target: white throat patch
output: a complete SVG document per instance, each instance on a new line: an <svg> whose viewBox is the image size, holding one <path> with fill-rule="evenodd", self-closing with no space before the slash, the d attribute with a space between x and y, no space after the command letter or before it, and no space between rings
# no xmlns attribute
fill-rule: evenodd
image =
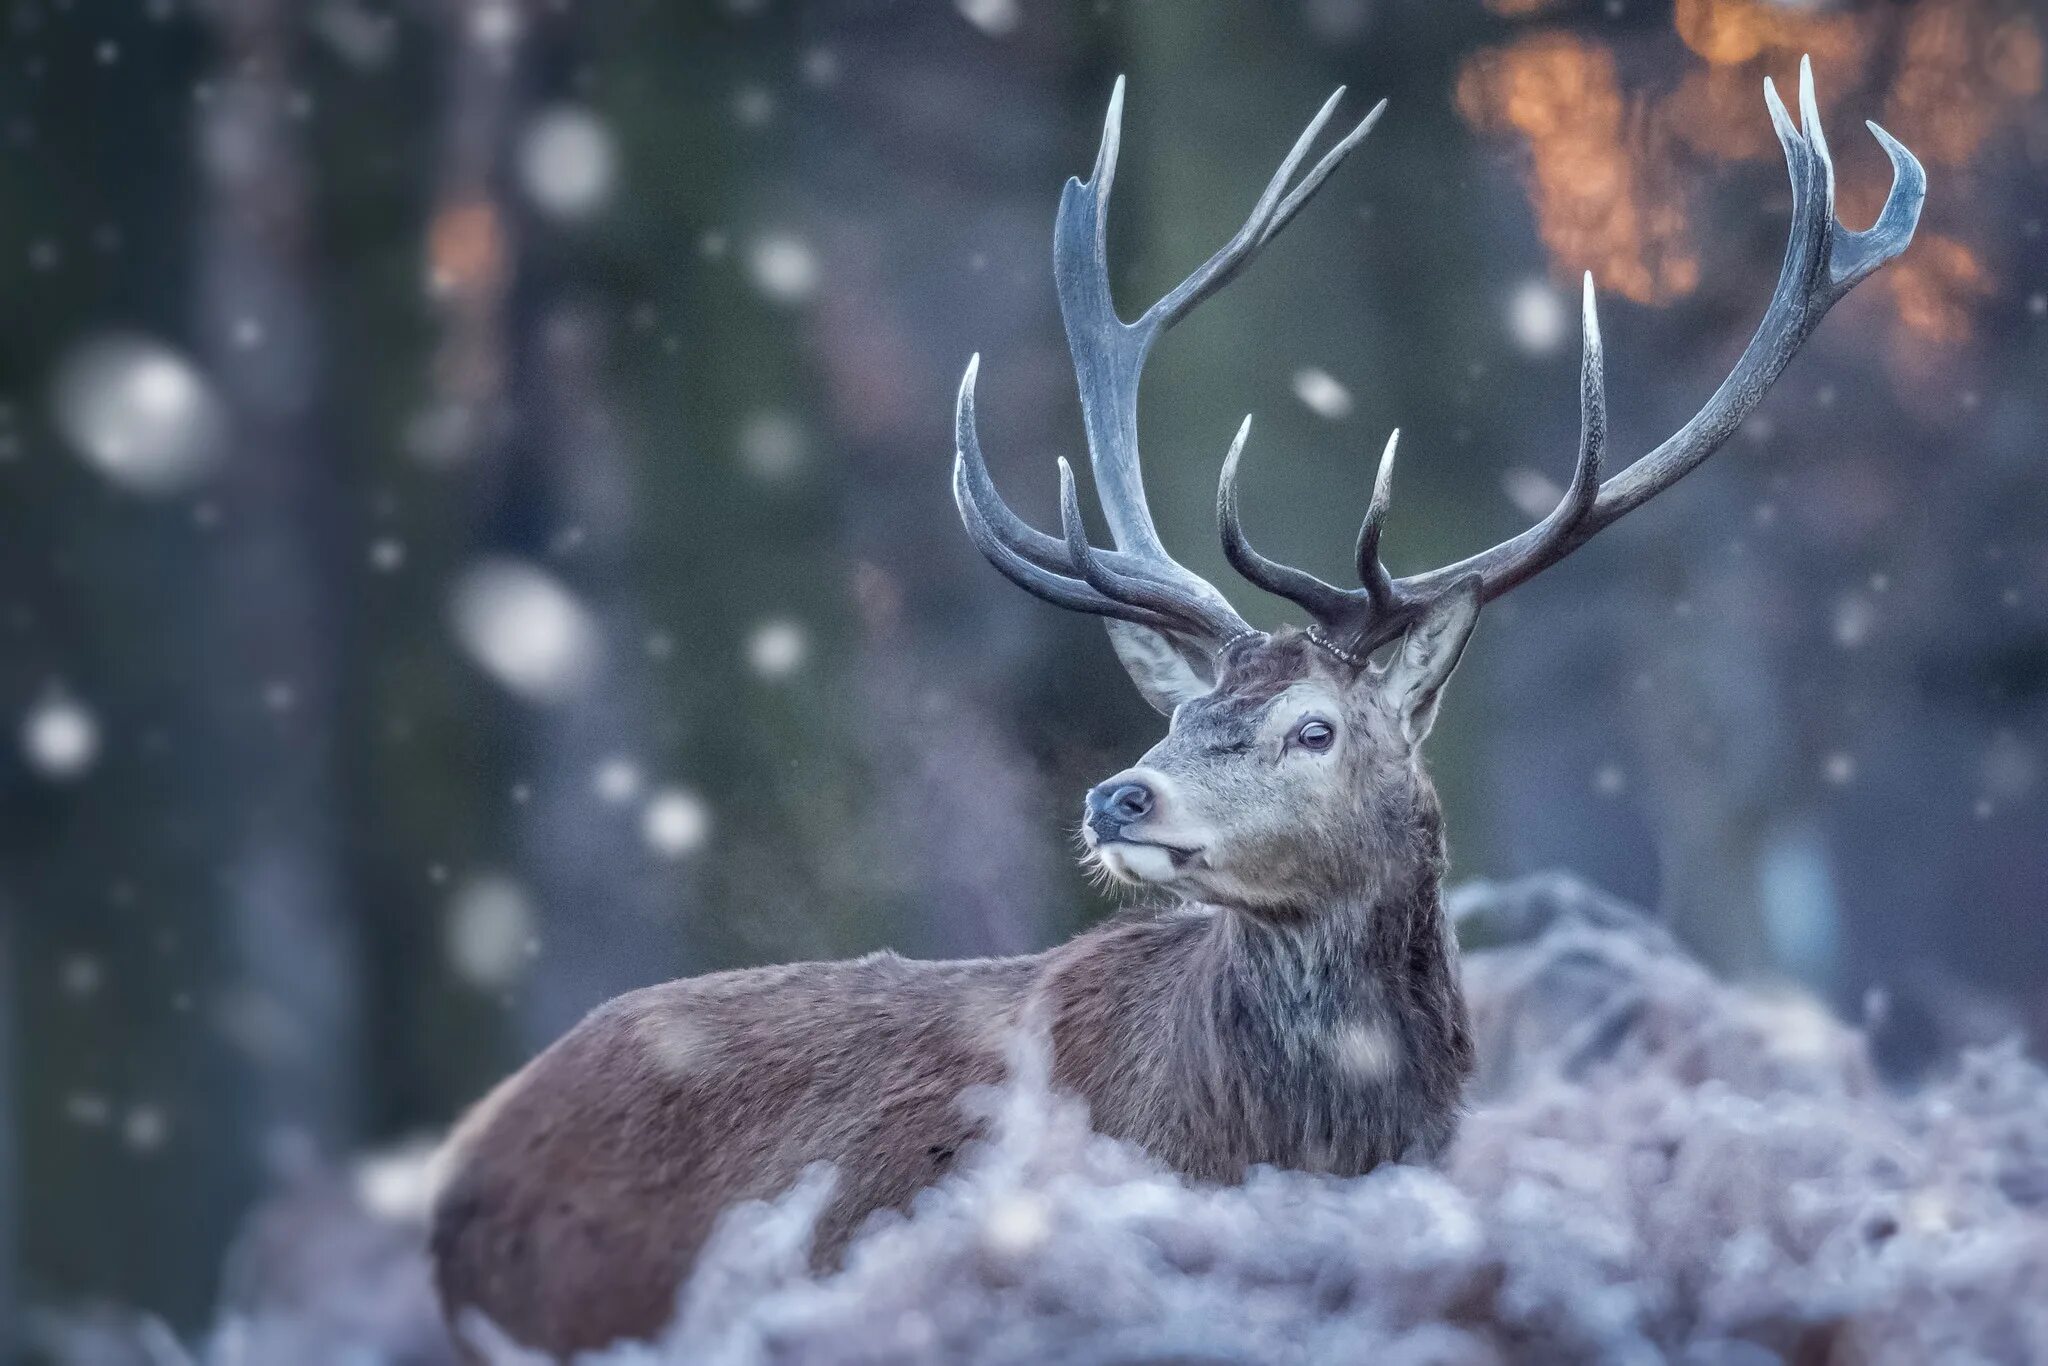
<svg viewBox="0 0 2048 1366"><path fill-rule="evenodd" d="M1166 850L1157 846L1113 842L1099 847L1096 853L1112 872L1136 881L1155 883L1171 881L1176 873L1174 860Z"/></svg>

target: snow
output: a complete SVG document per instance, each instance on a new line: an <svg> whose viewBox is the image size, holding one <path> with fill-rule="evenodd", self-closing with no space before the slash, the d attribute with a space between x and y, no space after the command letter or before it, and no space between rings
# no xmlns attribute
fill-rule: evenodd
<svg viewBox="0 0 2048 1366"><path fill-rule="evenodd" d="M906 1216L879 1216L853 1243L843 1269L819 1276L808 1265L809 1234L833 1178L820 1168L778 1199L732 1210L679 1297L679 1318L663 1341L585 1357L583 1366L1092 1361L1499 1363L1514 1361L1757 1363L1787 1359L1898 1363L2048 1360L2048 1076L2014 1044L1968 1053L1917 1089L1893 1090L1877 1080L1863 1034L1796 990L1724 985L1695 964L1656 922L1561 875L1461 889L1453 898L1480 1060L1461 1136L1437 1166L1392 1166L1355 1179L1261 1169L1238 1187L1193 1186L1137 1150L1092 1133L1078 1102L1049 1093L1041 1050L1018 1040L1009 1084L965 1098L993 1127ZM388 1164L378 1175L295 1191L260 1212L237 1255L227 1318L200 1359L213 1366L265 1360L447 1362L426 1280L424 1186ZM502 1347L492 1363L536 1360Z"/></svg>
<svg viewBox="0 0 2048 1366"><path fill-rule="evenodd" d="M518 166L521 184L529 200L545 215L562 220L584 219L606 206L616 184L618 159L614 140L608 125L589 109L562 104L537 113L522 133L518 150Z"/></svg>
<svg viewBox="0 0 2048 1366"><path fill-rule="evenodd" d="M32 706L21 724L21 748L30 767L40 775L58 782L81 778L93 767L100 753L100 729L94 714L77 700L61 692L51 692Z"/></svg>
<svg viewBox="0 0 2048 1366"><path fill-rule="evenodd" d="M502 990L516 983L532 959L537 919L530 897L518 882L502 873L488 872L469 877L457 887L447 909L444 929L447 958L452 969L468 983L483 990Z"/></svg>
<svg viewBox="0 0 2048 1366"><path fill-rule="evenodd" d="M1556 352L1566 338L1567 318L1565 306L1557 291L1544 279L1530 279L1519 284L1510 294L1507 317L1509 335L1519 349L1532 356L1544 356Z"/></svg>
<svg viewBox="0 0 2048 1366"><path fill-rule="evenodd" d="M643 814L642 828L645 841L655 853L671 859L681 858L699 850L708 839L711 821L709 809L699 796L682 788L668 787L653 794Z"/></svg>
<svg viewBox="0 0 2048 1366"><path fill-rule="evenodd" d="M821 268L815 252L807 241L792 232L778 230L766 233L750 243L746 258L748 272L756 287L773 302L786 305L802 304L815 293L820 282Z"/></svg>
<svg viewBox="0 0 2048 1366"><path fill-rule="evenodd" d="M1311 367L1298 370L1293 379L1293 388L1298 399L1315 414L1328 420L1337 421L1349 415L1355 405L1350 390L1323 369Z"/></svg>
<svg viewBox="0 0 2048 1366"><path fill-rule="evenodd" d="M807 438L802 424L789 413L770 409L751 413L739 426L737 441L740 463L749 474L764 481L775 482L788 479L800 469L806 458Z"/></svg>
<svg viewBox="0 0 2048 1366"><path fill-rule="evenodd" d="M226 425L221 404L203 374L177 350L142 335L115 333L89 339L72 348L59 363L51 389L55 424L68 443L100 474L129 492L161 495L188 489L213 471L223 453Z"/></svg>
<svg viewBox="0 0 2048 1366"><path fill-rule="evenodd" d="M475 663L504 687L527 700L544 703L561 701L581 691L594 673L600 651L599 631L593 618L580 601L552 575L526 562L491 558L471 567L457 582L451 600L451 614L456 635Z"/></svg>
<svg viewBox="0 0 2048 1366"><path fill-rule="evenodd" d="M977 1099L994 1117L995 1135L905 1218L882 1218L856 1243L842 1272L819 1277L807 1267L807 1233L831 1182L821 1171L780 1200L735 1211L684 1293L680 1321L660 1347L614 1349L605 1365L1182 1359L1273 1362L1762 1361L1794 1356L1878 1362L2044 1359L2048 1334L2048 1084L2014 1046L1974 1055L1918 1094L1892 1095L1875 1081L1862 1036L1801 994L1728 988L1690 962L1659 927L1563 878L1466 890L1457 900L1463 935L1495 946L1470 953L1466 973L1484 1060L1463 1134L1440 1168L1393 1167L1353 1181L1264 1169L1239 1188L1193 1187L1134 1150L1091 1133L1077 1104L1045 1093L1042 1061L1023 1049L1011 1087Z"/></svg>
<svg viewBox="0 0 2048 1366"><path fill-rule="evenodd" d="M1501 478L1502 490L1516 509L1532 519L1541 519L1553 512L1565 493L1563 487L1543 472L1526 466L1515 466L1505 471Z"/></svg>
<svg viewBox="0 0 2048 1366"><path fill-rule="evenodd" d="M785 619L771 619L758 624L746 640L746 655L748 666L757 677L770 682L786 679L802 665L808 653L808 637L801 624Z"/></svg>
<svg viewBox="0 0 2048 1366"><path fill-rule="evenodd" d="M956 0L956 7L964 19L989 37L998 38L1007 37L1016 31L1022 20L1021 10L1017 0Z"/></svg>
<svg viewBox="0 0 2048 1366"><path fill-rule="evenodd" d="M640 767L626 756L613 756L601 762L592 779L593 790L601 800L610 805L624 805L634 800L642 789L643 781Z"/></svg>

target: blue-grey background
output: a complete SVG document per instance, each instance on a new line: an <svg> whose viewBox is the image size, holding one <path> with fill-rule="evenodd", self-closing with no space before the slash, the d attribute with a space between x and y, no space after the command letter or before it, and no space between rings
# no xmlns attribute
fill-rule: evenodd
<svg viewBox="0 0 2048 1366"><path fill-rule="evenodd" d="M1123 309L1134 314L1227 237L1328 90L1392 104L1379 128L1281 241L1157 352L1141 408L1154 511L1173 549L1261 621L1281 611L1228 576L1212 528L1214 475L1239 417L1255 411L1245 510L1263 549L1336 576L1388 427L1404 429L1388 559L1406 573L1504 538L1553 498L1574 451L1577 273L1601 283L1617 458L1639 454L1686 420L1727 370L1771 293L1790 201L1760 92L1812 52L1852 227L1875 212L1886 164L1859 123L1877 117L1928 164L1929 208L1913 251L1839 307L1750 424L1708 468L1488 614L1433 744L1461 877L1564 866L1667 915L1682 938L1729 973L1796 977L1874 1027L1886 1065L1905 1074L1951 1043L2048 1025L2048 478L2048 175L2042 17L2022 1L1300 0L1290 3L547 0L11 0L0 11L0 1051L0 1326L24 1303L113 1299L201 1322L234 1224L273 1180L328 1157L433 1129L605 995L683 972L880 947L951 956L1036 950L1103 914L1070 857L1078 795L1158 733L1092 623L1026 599L973 555L948 499L952 391L978 349L983 441L1014 505L1049 523L1057 454L1080 454L1078 410L1049 278L1051 215L1063 177L1087 170L1114 75L1131 80L1111 236Z"/></svg>

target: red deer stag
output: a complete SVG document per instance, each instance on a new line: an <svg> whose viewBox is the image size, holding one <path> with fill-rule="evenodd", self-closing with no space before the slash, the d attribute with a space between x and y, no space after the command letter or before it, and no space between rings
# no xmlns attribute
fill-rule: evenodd
<svg viewBox="0 0 2048 1366"><path fill-rule="evenodd" d="M483 1101L452 1135L432 1236L439 1288L451 1317L481 1313L517 1342L557 1355L658 1332L716 1217L734 1202L781 1193L812 1162L836 1163L840 1185L818 1232L817 1257L828 1264L871 1212L899 1207L945 1172L976 1129L956 1103L964 1088L1001 1079L1006 1035L1023 1024L1048 1033L1054 1083L1086 1099L1094 1124L1199 1181L1234 1182L1254 1163L1348 1174L1439 1150L1453 1135L1472 1046L1439 891L1446 861L1439 804L1417 755L1482 605L1548 568L1707 459L1750 413L1832 304L1911 240L1925 192L1922 168L1904 147L1872 125L1894 168L1890 195L1870 231L1847 231L1834 218L1834 175L1804 63L1796 125L1767 82L1765 96L1790 169L1793 214L1786 260L1762 324L1719 389L1673 437L1603 482L1607 422L1591 278L1584 293L1580 447L1568 491L1541 523L1470 559L1394 579L1378 555L1395 445L1388 442L1355 547L1360 587L1345 590L1259 554L1240 527L1236 481L1248 419L1223 463L1218 512L1227 559L1246 579L1306 611L1312 625L1261 632L1164 549L1141 488L1135 397L1145 359L1161 334L1230 280L1279 233L1375 124L1378 107L1294 182L1339 99L1334 95L1295 143L1234 239L1130 324L1113 307L1105 224L1119 144L1119 81L1090 179L1065 185L1054 230L1055 281L1079 384L1090 459L1115 548L1088 543L1071 469L1060 462L1061 535L1040 533L998 496L978 446L971 361L959 392L953 491L970 537L1005 576L1052 604L1106 617L1115 649L1145 697L1171 720L1165 739L1084 797L1088 855L1115 878L1165 898L1028 958L915 962L892 955L727 972L635 991L603 1006Z"/></svg>

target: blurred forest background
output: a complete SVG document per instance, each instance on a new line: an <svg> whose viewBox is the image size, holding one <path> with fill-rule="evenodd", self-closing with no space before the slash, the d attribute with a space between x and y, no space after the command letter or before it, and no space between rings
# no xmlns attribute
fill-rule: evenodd
<svg viewBox="0 0 2048 1366"><path fill-rule="evenodd" d="M1082 430L1048 270L1058 186L1089 167L1113 76L1131 81L1111 240L1130 315L1231 233L1299 128L1334 85L1389 114L1286 239L1161 348L1142 407L1154 509L1175 554L1228 588L1211 509L1217 465L1241 414L1257 412L1246 513L1267 552L1337 574L1388 426L1405 429L1388 561L1398 574L1493 543L1548 507L1575 449L1576 273L1601 285L1618 464L1675 430L1721 379L1771 294L1790 200L1760 89L1812 52L1852 227L1874 214L1888 170L1859 120L1877 118L1929 166L1928 214L1912 251L1839 307L1741 437L1680 489L1487 615L1434 748L1461 877L1563 866L1648 905L1722 970L1799 978L1872 1026L1898 1074L1959 1041L2048 1028L2048 127L2042 14L2027 0L1261 0L1257 3L839 0L7 0L0 32L0 874L0 1338L25 1304L110 1298L202 1323L234 1225L272 1182L333 1156L431 1131L604 996L680 973L888 946L919 955L1011 953L1049 945L1102 914L1067 846L1080 793L1158 734L1092 622L1031 601L978 560L949 503L951 397L968 354L982 351L982 430L1005 493L1043 525Z"/></svg>

